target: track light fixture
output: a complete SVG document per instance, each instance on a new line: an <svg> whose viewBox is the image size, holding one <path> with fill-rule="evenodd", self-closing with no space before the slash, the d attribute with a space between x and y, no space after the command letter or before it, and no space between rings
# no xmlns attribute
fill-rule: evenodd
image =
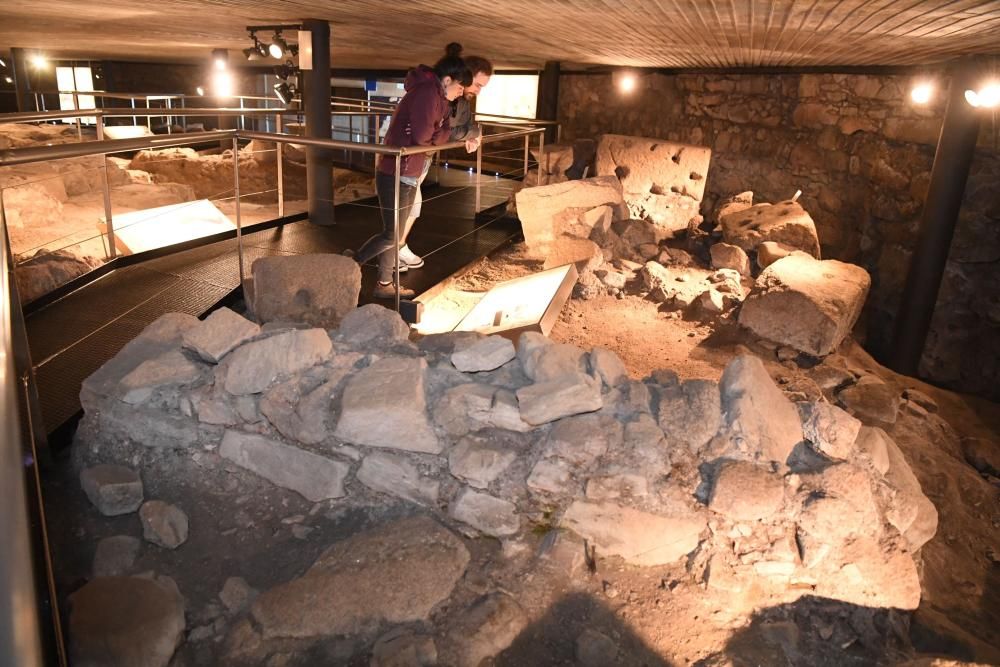
<svg viewBox="0 0 1000 667"><path fill-rule="evenodd" d="M289 56L297 56L299 49L298 44L289 44L283 35L283 31L297 31L303 28L299 25L264 25L260 26L247 26L246 30L253 41L253 46L243 51L248 60L254 60L271 57L279 60ZM262 41L257 37L258 33L268 33L272 33L273 37L268 41ZM253 54L259 54L259 58Z"/></svg>
<svg viewBox="0 0 1000 667"><path fill-rule="evenodd" d="M288 48L288 44L283 38L280 31L276 31L268 48L270 56L277 59L281 59L284 55Z"/></svg>

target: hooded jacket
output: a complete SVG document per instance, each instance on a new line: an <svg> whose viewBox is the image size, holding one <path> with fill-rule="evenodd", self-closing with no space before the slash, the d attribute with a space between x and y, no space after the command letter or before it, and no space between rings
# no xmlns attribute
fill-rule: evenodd
<svg viewBox="0 0 1000 667"><path fill-rule="evenodd" d="M449 115L451 109L440 80L430 67L421 65L408 73L404 83L405 94L395 110L384 140L385 145L396 147L440 145L448 142L450 131ZM401 176L419 177L429 155L417 155L403 156L401 160ZM395 174L395 159L389 156L382 156L377 169L384 174Z"/></svg>

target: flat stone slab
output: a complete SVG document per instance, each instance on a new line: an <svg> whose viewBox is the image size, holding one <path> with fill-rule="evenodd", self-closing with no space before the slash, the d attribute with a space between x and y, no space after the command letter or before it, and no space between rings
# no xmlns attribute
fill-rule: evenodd
<svg viewBox="0 0 1000 667"><path fill-rule="evenodd" d="M512 341L499 335L493 335L484 338L452 354L451 360L456 369L463 372L474 372L491 371L514 359L516 355L516 351Z"/></svg>
<svg viewBox="0 0 1000 667"><path fill-rule="evenodd" d="M71 663L75 665L95 665L149 667L166 667L183 637L185 621L183 600L175 589L150 579L113 576L115 577L96 577L70 596L71 608L69 626Z"/></svg>
<svg viewBox="0 0 1000 667"><path fill-rule="evenodd" d="M517 458L519 452L501 440L480 434L470 434L463 437L449 453L449 467L452 474L475 488L485 489L507 469Z"/></svg>
<svg viewBox="0 0 1000 667"><path fill-rule="evenodd" d="M116 535L101 539L96 546L92 567L92 577L98 577L119 576L128 574L135 562L141 549L141 541L137 538L127 535Z"/></svg>
<svg viewBox="0 0 1000 667"><path fill-rule="evenodd" d="M184 346L196 352L203 360L216 364L228 353L243 343L260 334L260 325L250 321L226 307L222 307L212 313L197 325L185 331L182 335Z"/></svg>
<svg viewBox="0 0 1000 667"><path fill-rule="evenodd" d="M643 137L608 134L603 134L598 142L596 161L596 172L599 176L614 175L621 181L626 200L637 195L676 193L701 202L703 198L712 152L710 148Z"/></svg>
<svg viewBox="0 0 1000 667"><path fill-rule="evenodd" d="M387 453L372 453L365 457L356 475L358 480L373 490L406 499L412 502L432 506L437 503L440 483L431 478L423 476L415 465L401 456Z"/></svg>
<svg viewBox="0 0 1000 667"><path fill-rule="evenodd" d="M175 549L187 540L189 529L188 518L184 512L174 505L158 500L151 500L143 504L139 511L140 518L143 528L143 537L148 541L168 549Z"/></svg>
<svg viewBox="0 0 1000 667"><path fill-rule="evenodd" d="M488 494L474 491L468 488L463 488L449 507L449 514L453 519L467 524L486 534L498 537L508 536L517 533L520 527L520 521L514 504Z"/></svg>
<svg viewBox="0 0 1000 667"><path fill-rule="evenodd" d="M790 255L773 263L760 274L753 289L744 302L739 315L739 323L759 336L814 356L824 356L833 352L850 332L862 310L871 282L869 275L863 268L834 260L819 261L803 255Z"/></svg>
<svg viewBox="0 0 1000 667"><path fill-rule="evenodd" d="M345 496L344 480L349 470L348 464L272 440L263 436L228 429L223 436L219 451L220 455L281 487L293 490L312 502Z"/></svg>
<svg viewBox="0 0 1000 667"><path fill-rule="evenodd" d="M607 204L615 205L624 202L620 183L615 175L577 180L535 187L523 188L515 194L518 216L521 222L526 244L533 251L543 251L552 245L556 238L575 224L581 212Z"/></svg>
<svg viewBox="0 0 1000 667"><path fill-rule="evenodd" d="M81 485L90 502L105 516L115 516L136 511L143 502L143 486L138 473L126 467L108 464L101 464L83 470L80 476Z"/></svg>
<svg viewBox="0 0 1000 667"><path fill-rule="evenodd" d="M725 242L739 247L748 252L756 249L762 242L773 241L806 252L816 258L820 258L820 246L815 224L808 212L798 202L785 201L774 204L758 204L743 210L721 216L720 221Z"/></svg>
<svg viewBox="0 0 1000 667"><path fill-rule="evenodd" d="M292 330L248 343L231 352L224 381L225 390L234 395L259 393L266 389L280 376L298 372L320 363L329 357L334 347L325 329Z"/></svg>
<svg viewBox="0 0 1000 667"><path fill-rule="evenodd" d="M706 380L689 380L676 385L663 387L659 393L659 423L669 443L684 443L693 453L697 453L718 431L722 421L720 392L716 383Z"/></svg>
<svg viewBox="0 0 1000 667"><path fill-rule="evenodd" d="M396 312L377 304L367 304L349 312L343 319L338 330L338 339L354 346L369 349L373 347L388 347L408 340L410 332L409 327Z"/></svg>
<svg viewBox="0 0 1000 667"><path fill-rule="evenodd" d="M121 379L121 400L130 404L138 404L151 397L154 391L160 388L172 386L183 386L194 382L200 378L203 368L190 360L179 350L175 349L166 352L155 358L142 362Z"/></svg>
<svg viewBox="0 0 1000 667"><path fill-rule="evenodd" d="M722 464L715 480L708 506L713 511L735 521L760 521L770 517L780 510L784 501L784 483L781 477L763 466L744 461L731 460Z"/></svg>
<svg viewBox="0 0 1000 667"><path fill-rule="evenodd" d="M601 382L583 373L572 373L555 380L535 383L517 390L516 394L522 419L529 424L538 425L550 422L569 416L599 410L604 405L601 393Z"/></svg>
<svg viewBox="0 0 1000 667"><path fill-rule="evenodd" d="M353 259L337 254L310 254L306 255L273 256L262 257L254 261L252 267L253 287L252 312L262 322L282 321L301 322L325 328L336 328L344 316L357 307L361 283L361 268Z"/></svg>
<svg viewBox="0 0 1000 667"><path fill-rule="evenodd" d="M469 553L460 539L430 517L418 516L387 524L336 543L323 553L303 576L264 592L253 603L251 610L264 638L309 638L353 634L385 624L407 623L426 619L434 607L451 595L452 590L464 573L469 560Z"/></svg>
<svg viewBox="0 0 1000 667"><path fill-rule="evenodd" d="M706 519L692 512L679 513L675 516L662 516L625 507L610 502L596 503L578 500L573 502L563 515L561 525L589 540L596 546L599 555L618 555L631 564L643 566L651 566L672 563L695 549L700 541L700 535L706 526Z"/></svg>
<svg viewBox="0 0 1000 667"><path fill-rule="evenodd" d="M862 425L860 421L840 408L825 402L816 401L799 404L799 410L802 417L804 435L815 450L834 460L849 460L855 451L855 443Z"/></svg>

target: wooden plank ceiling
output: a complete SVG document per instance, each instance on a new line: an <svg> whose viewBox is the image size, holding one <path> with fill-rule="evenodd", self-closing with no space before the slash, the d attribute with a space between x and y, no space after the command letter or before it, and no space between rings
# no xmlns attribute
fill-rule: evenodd
<svg viewBox="0 0 1000 667"><path fill-rule="evenodd" d="M160 0L141 2L133 0L3 0L0 4L0 50L10 46L36 49L62 57L191 62L205 60L212 48L246 49L250 44L243 26L295 21L309 17L332 22L332 59L338 67L401 68L433 60L447 41L460 40L468 52L485 55L504 67L537 67L549 59L582 65L617 65L682 68L922 65L945 61L964 54L1000 55L1000 1L964 0L505 0L485 2L481 0L249 0Z"/></svg>

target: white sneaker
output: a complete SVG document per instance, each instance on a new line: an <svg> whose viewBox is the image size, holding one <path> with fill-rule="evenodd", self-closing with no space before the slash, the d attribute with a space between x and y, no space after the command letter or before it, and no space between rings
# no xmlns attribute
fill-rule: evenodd
<svg viewBox="0 0 1000 667"><path fill-rule="evenodd" d="M399 251L399 256L401 267L401 272L403 271L402 267L406 266L407 269L412 268L416 269L424 266L424 259L414 253L404 244Z"/></svg>

